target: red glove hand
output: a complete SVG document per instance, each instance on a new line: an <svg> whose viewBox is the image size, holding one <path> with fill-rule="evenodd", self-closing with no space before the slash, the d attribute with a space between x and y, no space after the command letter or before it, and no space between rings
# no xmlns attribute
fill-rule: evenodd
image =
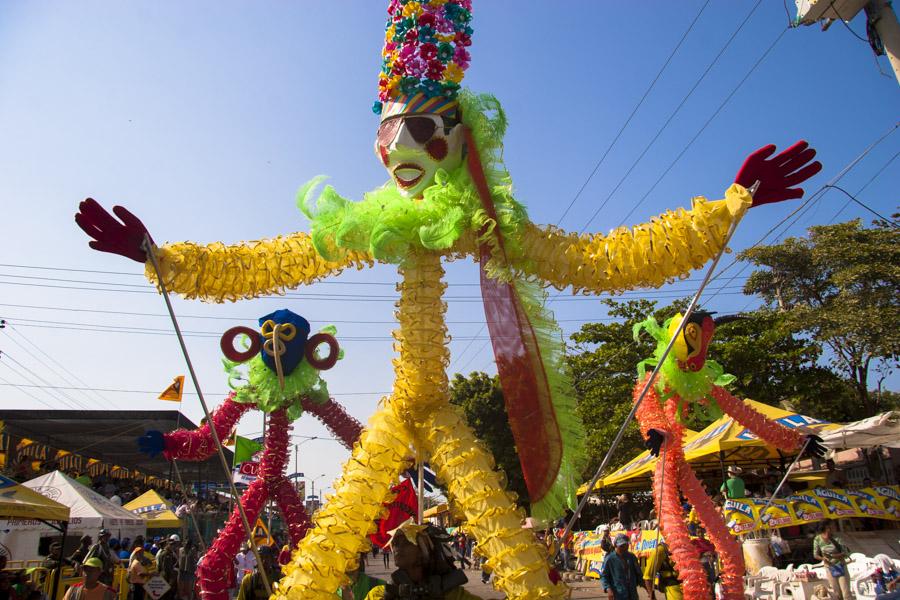
<svg viewBox="0 0 900 600"><path fill-rule="evenodd" d="M810 163L816 154L815 150L808 147L807 141L800 141L772 158L768 159L776 150L776 146L771 144L757 150L748 156L735 178L735 182L749 189L758 181L759 186L753 195L753 206L799 198L804 194L803 189L793 187L810 178L821 170L822 166L818 161Z"/></svg>
<svg viewBox="0 0 900 600"><path fill-rule="evenodd" d="M146 253L142 247L145 235L149 235L146 228L141 221L125 208L120 206L113 206L113 212L121 221L117 220L92 198L88 198L79 204L79 211L75 216L75 221L82 230L93 239L89 243L90 247L97 250L121 255L143 264L147 259Z"/></svg>

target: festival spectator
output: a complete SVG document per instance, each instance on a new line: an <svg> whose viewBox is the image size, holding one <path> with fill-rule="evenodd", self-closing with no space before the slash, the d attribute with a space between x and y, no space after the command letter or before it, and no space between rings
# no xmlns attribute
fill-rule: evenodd
<svg viewBox="0 0 900 600"><path fill-rule="evenodd" d="M842 470L837 470L834 460L828 459L826 463L827 474L826 479L826 487L835 488L842 488L846 487L847 483L845 476Z"/></svg>
<svg viewBox="0 0 900 600"><path fill-rule="evenodd" d="M845 560L850 552L837 536L833 535L831 522L825 520L820 527L819 534L814 538L813 547L813 555L815 559L823 562L825 566L825 572L833 593L836 600L850 600L854 598L850 588L850 581Z"/></svg>
<svg viewBox="0 0 900 600"><path fill-rule="evenodd" d="M625 493L617 497L617 516L624 529L629 530L633 528L634 515L636 511L636 506L632 500L630 494Z"/></svg>
<svg viewBox="0 0 900 600"><path fill-rule="evenodd" d="M42 562L41 566L49 570L56 569L59 565L61 560L63 566L75 566L75 563L68 558L61 558L62 546L61 542L55 541L50 545L48 554Z"/></svg>
<svg viewBox="0 0 900 600"><path fill-rule="evenodd" d="M68 589L63 600L115 600L115 594L112 589L100 581L101 575L105 566L100 557L88 557L83 564L82 569L84 573L84 581L81 583L76 583Z"/></svg>
<svg viewBox="0 0 900 600"><path fill-rule="evenodd" d="M20 600L19 596L12 586L11 573L4 571L0 573L0 600Z"/></svg>
<svg viewBox="0 0 900 600"><path fill-rule="evenodd" d="M683 600L683 590L665 541L660 540L655 551L650 551L643 575L645 588L651 600L655 600L654 580L657 580L656 587L665 594L666 600Z"/></svg>
<svg viewBox="0 0 900 600"><path fill-rule="evenodd" d="M395 556L396 569L391 575L390 582L372 589L364 600L381 600L387 598L430 598L436 600L480 600L480 598L466 591L462 586L467 582L467 578L463 572L447 560L446 535L432 525L417 525L410 519L391 532L390 547ZM413 593L398 595L401 589L410 589ZM437 593L428 593L434 589Z"/></svg>
<svg viewBox="0 0 900 600"><path fill-rule="evenodd" d="M258 551L260 556L261 564L255 567L252 572L244 576L240 584L236 600L268 600L269 595L260 573L260 567L264 570L270 585L282 578L272 548L268 546L259 546Z"/></svg>
<svg viewBox="0 0 900 600"><path fill-rule="evenodd" d="M611 536L611 531L607 526L603 531L600 544L604 554L608 554L614 550L613 542Z"/></svg>
<svg viewBox="0 0 900 600"><path fill-rule="evenodd" d="M726 499L734 499L746 497L744 480L739 476L742 471L741 467L734 465L730 465L727 470L728 478L721 486L720 491L724 494Z"/></svg>
<svg viewBox="0 0 900 600"><path fill-rule="evenodd" d="M628 549L629 541L627 535L619 533L615 538L614 543L615 551L605 555L601 568L601 578L603 589L607 594L608 600L638 600L638 588L642 578L637 559Z"/></svg>
<svg viewBox="0 0 900 600"><path fill-rule="evenodd" d="M144 551L142 547L136 547L131 554L127 572L127 576L130 587L130 596L129 600L143 600L145 596L144 584L148 581L151 575L151 566L152 562L149 557Z"/></svg>
<svg viewBox="0 0 900 600"><path fill-rule="evenodd" d="M365 561L366 553L360 554L358 567L356 570L346 573L350 579L350 584L341 588L338 592L338 596L344 600L363 600L373 588L387 583L380 579L368 576L365 572L366 560Z"/></svg>
<svg viewBox="0 0 900 600"><path fill-rule="evenodd" d="M240 549L239 553L235 557L234 561L235 567L236 585L239 586L246 575L254 570L256 566L256 560L255 556L247 544L243 544Z"/></svg>
<svg viewBox="0 0 900 600"><path fill-rule="evenodd" d="M178 557L178 583L179 597L183 600L189 600L193 598L193 593L196 576L197 564L199 560L199 551L197 545L193 540L189 539L184 546L179 550Z"/></svg>
<svg viewBox="0 0 900 600"><path fill-rule="evenodd" d="M786 568L791 551L790 544L782 538L780 531L774 528L770 537L770 550L773 561L773 565L780 569Z"/></svg>
<svg viewBox="0 0 900 600"><path fill-rule="evenodd" d="M80 543L74 552L70 555L68 560L77 568L85 561L92 545L92 539L90 535L85 535L80 538Z"/></svg>
<svg viewBox="0 0 900 600"><path fill-rule="evenodd" d="M105 529L101 529L98 533L98 541L91 546L85 559L98 558L103 564L100 576L100 581L107 585L111 585L114 568L118 562L118 557L113 552L109 544L111 535L109 531Z"/></svg>
<svg viewBox="0 0 900 600"><path fill-rule="evenodd" d="M697 550L699 555L700 561L707 575L707 581L712 585L716 580L716 576L717 556L715 546L709 541L703 528L699 527L697 531L697 537L691 540Z"/></svg>
<svg viewBox="0 0 900 600"><path fill-rule="evenodd" d="M383 559L383 563L385 568L389 568L390 560L391 550L389 546L385 546L381 551Z"/></svg>
<svg viewBox="0 0 900 600"><path fill-rule="evenodd" d="M162 596L162 600L173 600L177 597L178 581L178 553L180 546L180 537L176 534L172 534L164 544L156 556L156 565L159 575L163 577L171 588Z"/></svg>
<svg viewBox="0 0 900 600"><path fill-rule="evenodd" d="M894 600L900 597L900 591L897 590L900 585L900 572L894 564L893 560L885 554L876 554L873 559L877 566L872 576L873 583L875 584L876 600Z"/></svg>

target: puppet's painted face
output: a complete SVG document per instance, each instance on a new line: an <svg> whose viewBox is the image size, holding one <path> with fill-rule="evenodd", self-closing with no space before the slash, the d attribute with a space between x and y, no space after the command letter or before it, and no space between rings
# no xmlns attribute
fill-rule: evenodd
<svg viewBox="0 0 900 600"><path fill-rule="evenodd" d="M698 311L691 314L691 317L673 346L673 351L679 368L685 371L697 372L702 369L706 361L707 351L715 329L714 319L707 313ZM680 313L670 322L669 333L673 335L683 318Z"/></svg>
<svg viewBox="0 0 900 600"><path fill-rule="evenodd" d="M375 144L375 151L402 195L412 198L420 197L423 191L434 183L434 177L439 168L449 172L461 165L464 145L462 125L446 123L441 116L428 114L411 114L388 119L382 122L379 128Z"/></svg>

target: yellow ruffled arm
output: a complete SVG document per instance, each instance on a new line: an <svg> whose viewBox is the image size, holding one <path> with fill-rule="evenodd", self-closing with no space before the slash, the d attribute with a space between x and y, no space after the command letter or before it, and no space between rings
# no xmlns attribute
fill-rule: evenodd
<svg viewBox="0 0 900 600"><path fill-rule="evenodd" d="M752 196L746 188L734 183L726 192L725 200L709 201L702 197L694 197L692 209L671 211L631 229L619 228L607 235L567 233L552 226L544 228L528 223L524 232L522 271L545 281L560 290L572 285L575 293L617 292L637 287L658 286L700 267L722 249L730 223L741 218L752 203Z"/></svg>
<svg viewBox="0 0 900 600"><path fill-rule="evenodd" d="M321 257L315 249L308 234L299 232L287 236L238 244L229 246L221 243L201 245L190 242L168 244L157 249L161 272L168 290L178 293L188 298L199 298L213 302L233 301L281 292L305 284L313 283L327 276L339 274L345 267L354 266L359 269L372 264L371 256L349 251L341 261L328 261ZM151 262L147 261L145 271L147 278L156 285L157 279Z"/></svg>

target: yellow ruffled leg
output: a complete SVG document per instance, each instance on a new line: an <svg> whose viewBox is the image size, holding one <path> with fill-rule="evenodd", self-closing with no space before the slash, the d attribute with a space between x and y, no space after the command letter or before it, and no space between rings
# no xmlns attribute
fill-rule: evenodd
<svg viewBox="0 0 900 600"><path fill-rule="evenodd" d="M493 458L476 438L473 432L455 407L445 405L435 409L428 420L418 426L427 436L431 458L430 462L441 482L445 483L454 511L465 518L464 528L478 540L478 551L488 558L486 565L494 574L496 587L505 593L510 600L565 597L567 591L564 585L554 585L549 582L546 549L536 541L532 532L521 527L525 514L516 506L514 496L506 490L506 483L502 474L496 470Z"/></svg>
<svg viewBox="0 0 900 600"><path fill-rule="evenodd" d="M386 401L373 416L354 448L351 458L345 463L342 476L334 485L335 491L327 503L314 516L314 525L293 552L291 562L283 568L284 576L274 592L274 598L296 600L333 600L337 589L349 581L344 573L357 567L359 554L368 550L370 546L367 536L375 530L375 522L384 512L383 503L389 500L391 487L398 480L400 471L405 468L411 439L407 430Z"/></svg>

